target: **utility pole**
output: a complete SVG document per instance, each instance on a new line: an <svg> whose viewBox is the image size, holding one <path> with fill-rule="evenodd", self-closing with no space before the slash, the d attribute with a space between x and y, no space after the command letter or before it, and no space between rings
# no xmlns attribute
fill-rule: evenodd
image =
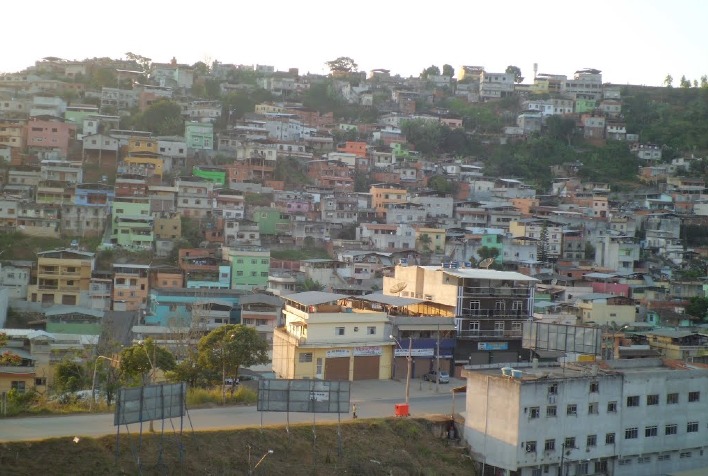
<svg viewBox="0 0 708 476"><path fill-rule="evenodd" d="M440 370L440 326L438 323L437 327L437 331L436 354L436 381L435 392L437 393L439 392Z"/></svg>
<svg viewBox="0 0 708 476"><path fill-rule="evenodd" d="M409 405L410 387L410 382L412 371L412 339L413 338L409 337L409 345L407 357L407 366L406 385L406 389L405 402L407 406Z"/></svg>

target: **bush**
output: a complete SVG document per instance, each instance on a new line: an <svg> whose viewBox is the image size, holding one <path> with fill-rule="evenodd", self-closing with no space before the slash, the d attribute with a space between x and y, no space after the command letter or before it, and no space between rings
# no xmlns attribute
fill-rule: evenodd
<svg viewBox="0 0 708 476"><path fill-rule="evenodd" d="M220 387L211 389L193 388L187 390L187 406L214 404L221 404L222 400L222 389ZM257 393L253 389L240 385L232 395L229 388L226 389L226 404L254 404L257 400Z"/></svg>

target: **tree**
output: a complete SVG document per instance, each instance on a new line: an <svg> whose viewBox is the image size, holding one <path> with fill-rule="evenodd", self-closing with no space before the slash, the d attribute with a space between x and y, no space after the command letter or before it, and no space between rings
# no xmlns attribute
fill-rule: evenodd
<svg viewBox="0 0 708 476"><path fill-rule="evenodd" d="M523 82L524 78L521 71L519 67L512 65L510 65L506 67L505 73L514 75L514 82L519 83Z"/></svg>
<svg viewBox="0 0 708 476"><path fill-rule="evenodd" d="M126 52L125 55L127 59L133 61L140 66L143 73L147 73L150 69L152 59L130 52Z"/></svg>
<svg viewBox="0 0 708 476"><path fill-rule="evenodd" d="M679 84L681 88L689 88L691 87L691 83L690 80L687 79L685 75L683 75L680 80L680 84Z"/></svg>
<svg viewBox="0 0 708 476"><path fill-rule="evenodd" d="M477 254L481 260L498 257L499 253L499 249L491 247L483 246L477 249Z"/></svg>
<svg viewBox="0 0 708 476"><path fill-rule="evenodd" d="M318 281L314 280L310 278L307 278L298 286L301 292L308 291L322 291L325 287Z"/></svg>
<svg viewBox="0 0 708 476"><path fill-rule="evenodd" d="M145 341L124 349L120 352L120 374L122 379L128 383L135 383L138 379L142 385L149 383L151 374L154 379L154 372L158 369L165 371L169 371L175 368L175 359L172 353L163 347L159 346L149 337Z"/></svg>
<svg viewBox="0 0 708 476"><path fill-rule="evenodd" d="M420 244L420 251L423 253L430 253L431 251L431 246L432 240L428 234L424 233L418 237L418 241Z"/></svg>
<svg viewBox="0 0 708 476"><path fill-rule="evenodd" d="M146 130L158 135L184 135L184 122L181 107L175 102L165 99L159 100L150 105L146 110L136 115L133 119L134 126L142 130Z"/></svg>
<svg viewBox="0 0 708 476"><path fill-rule="evenodd" d="M254 328L238 324L236 325L225 325L215 329L205 336L201 338L198 344L198 362L201 367L213 371L220 372L222 381L222 403L225 403L225 393L226 377L236 380L240 368L254 365L265 364L269 362L268 353L268 345L264 338L259 335Z"/></svg>
<svg viewBox="0 0 708 476"><path fill-rule="evenodd" d="M89 387L91 383L86 366L74 360L63 360L56 366L55 371L54 386L61 392L75 392Z"/></svg>
<svg viewBox="0 0 708 476"><path fill-rule="evenodd" d="M542 263L546 263L548 260L548 229L547 222L544 222L540 234L539 242L537 244L537 259Z"/></svg>
<svg viewBox="0 0 708 476"><path fill-rule="evenodd" d="M663 83L667 88L671 88L673 83L673 77L669 74L667 74L663 82Z"/></svg>
<svg viewBox="0 0 708 476"><path fill-rule="evenodd" d="M428 181L428 187L436 191L436 192L448 194L454 193L456 187L454 183L452 183L442 175L433 175Z"/></svg>
<svg viewBox="0 0 708 476"><path fill-rule="evenodd" d="M333 60L325 62L332 74L339 73L351 73L357 71L358 66L351 57L346 57L342 56Z"/></svg>
<svg viewBox="0 0 708 476"><path fill-rule="evenodd" d="M436 66L434 64L423 70L420 75L421 78L427 78L430 76L439 76L440 74L440 69Z"/></svg>
<svg viewBox="0 0 708 476"><path fill-rule="evenodd" d="M442 68L442 72L443 76L447 76L452 77L454 76L454 68L449 64L444 64Z"/></svg>
<svg viewBox="0 0 708 476"><path fill-rule="evenodd" d="M566 118L557 115L553 115L547 118L546 125L547 135L552 139L565 142L570 146L576 130L576 124L574 119Z"/></svg>
<svg viewBox="0 0 708 476"><path fill-rule="evenodd" d="M708 311L708 298L695 296L697 297L691 297L688 304L685 309L686 313L690 315L698 318L702 320L706 320Z"/></svg>
<svg viewBox="0 0 708 476"><path fill-rule="evenodd" d="M700 79L700 87L703 88L708 88L708 75L702 75Z"/></svg>

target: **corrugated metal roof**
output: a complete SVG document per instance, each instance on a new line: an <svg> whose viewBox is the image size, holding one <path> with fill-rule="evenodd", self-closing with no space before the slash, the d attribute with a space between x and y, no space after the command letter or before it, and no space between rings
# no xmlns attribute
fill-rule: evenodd
<svg viewBox="0 0 708 476"><path fill-rule="evenodd" d="M412 298L388 295L385 295L381 293L373 293L365 295L355 297L357 299L400 307L419 303L424 302L424 300Z"/></svg>
<svg viewBox="0 0 708 476"><path fill-rule="evenodd" d="M507 271L501 271L486 269L449 269L436 266L427 266L423 268L440 270L447 274L462 278L486 279L493 280L507 280L514 281L537 282L537 279L527 276L517 272Z"/></svg>
<svg viewBox="0 0 708 476"><path fill-rule="evenodd" d="M349 295L324 292L320 291L309 291L305 292L297 293L283 296L284 301L292 301L304 305L312 305L323 304L336 301L345 298L349 297Z"/></svg>

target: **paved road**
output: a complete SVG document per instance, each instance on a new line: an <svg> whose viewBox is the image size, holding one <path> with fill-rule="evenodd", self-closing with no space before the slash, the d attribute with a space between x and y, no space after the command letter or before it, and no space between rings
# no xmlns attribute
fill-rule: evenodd
<svg viewBox="0 0 708 476"><path fill-rule="evenodd" d="M58 437L88 436L93 437L115 434L112 414L102 414L90 415L78 415L31 417L0 420L0 442L31 440ZM189 417L184 419L184 429L188 430L192 428L196 431L232 429L242 427L252 427L261 425L261 417L264 425L285 425L288 417L283 413L259 413L254 406L235 406L192 410L188 411ZM356 403L359 418L392 416L394 412L394 404L404 402L404 387L402 383L394 381L371 381L369 382L355 382L352 387L352 403ZM410 409L412 416L420 416L428 414L449 414L452 410L451 385L440 385L439 394L435 392L433 386L416 382L411 386ZM311 423L314 415L307 413L290 413L290 423ZM337 422L337 414L319 414L314 417L316 422ZM463 394L455 397L455 413L464 412L465 399ZM172 424L178 429L179 419L164 421L164 430L172 432ZM128 429L131 433L139 431L139 425L129 425ZM351 420L351 414L341 414L341 420ZM155 430L159 432L163 422L155 421ZM125 433L126 429L123 425L120 433ZM147 431L148 425L144 424L143 431Z"/></svg>

